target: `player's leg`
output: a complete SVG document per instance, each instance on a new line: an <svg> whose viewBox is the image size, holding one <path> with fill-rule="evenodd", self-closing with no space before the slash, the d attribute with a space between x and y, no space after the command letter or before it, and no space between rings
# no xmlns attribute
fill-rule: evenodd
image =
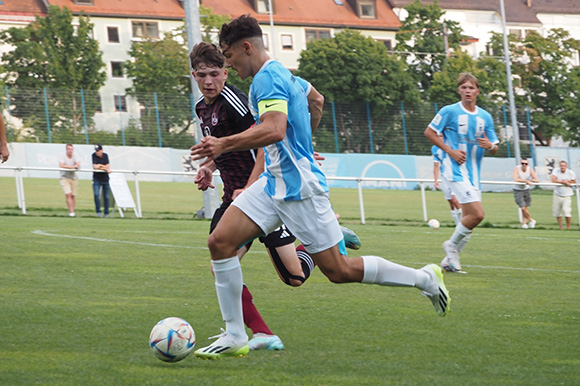
<svg viewBox="0 0 580 386"><path fill-rule="evenodd" d="M459 253L465 246L471 237L472 231L483 219L485 215L481 201L480 192L473 187L469 182L463 181L459 182L454 182L449 184L453 192L462 208L462 216L461 221L456 226L450 239L444 242L443 246L446 256L441 263L443 269L456 272L461 270Z"/></svg>
<svg viewBox="0 0 580 386"><path fill-rule="evenodd" d="M251 330L254 336L259 335L266 335L273 336L273 334L259 312L253 300L253 297L245 282L242 289L242 308L244 324ZM231 205L231 201L229 202L223 202L215 211L210 226L210 234L212 233L221 219L227 208ZM253 242L250 242L239 248L237 254L240 260L249 250Z"/></svg>
<svg viewBox="0 0 580 386"><path fill-rule="evenodd" d="M566 219L566 229L571 229L571 197L569 196L563 198L563 214Z"/></svg>
<svg viewBox="0 0 580 386"><path fill-rule="evenodd" d="M444 194L445 199L447 200L449 204L452 217L455 224L456 225L461 221L462 213L461 207L458 201L456 196L454 195L449 183L446 178L442 177L440 187L441 190Z"/></svg>
<svg viewBox="0 0 580 386"><path fill-rule="evenodd" d="M559 229L563 230L562 217L562 197L559 196L555 194L553 196L553 204L552 208L553 212L553 216L556 217L558 223Z"/></svg>
<svg viewBox="0 0 580 386"><path fill-rule="evenodd" d="M99 217L101 217L100 196L101 185L99 181L95 180L93 180L93 191L94 199L96 214Z"/></svg>
<svg viewBox="0 0 580 386"><path fill-rule="evenodd" d="M104 213L105 217L108 217L109 213L110 199L109 193L110 195L110 189L109 182L107 181L102 184L103 189L104 203Z"/></svg>
<svg viewBox="0 0 580 386"><path fill-rule="evenodd" d="M333 283L345 283L354 282L378 284L388 286L398 286L417 287L430 295L431 299L440 315L445 315L448 310L449 300L447 291L442 283L442 277L440 268L434 264L418 270L397 264L376 256L366 256L355 258L349 258L340 253L338 244L342 238L342 233L330 206L327 195L316 195L299 202L288 202L276 203L280 216L288 227L293 231L317 264L322 272Z"/></svg>
<svg viewBox="0 0 580 386"><path fill-rule="evenodd" d="M208 240L208 246L210 250L215 278L215 283L218 301L226 328L216 341L210 345L195 351L195 355L202 358L213 359L223 356L243 356L249 352L248 340L243 323L242 298L243 278L239 259L237 254L238 247L264 233L268 233L280 225L281 221L271 206L271 199L264 191L265 178L262 178L242 193L226 211Z"/></svg>

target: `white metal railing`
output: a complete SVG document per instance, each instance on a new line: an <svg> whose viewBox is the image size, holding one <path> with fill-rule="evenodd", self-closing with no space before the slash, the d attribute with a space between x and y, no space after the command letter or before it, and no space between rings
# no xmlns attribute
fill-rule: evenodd
<svg viewBox="0 0 580 386"><path fill-rule="evenodd" d="M366 224L363 194L363 183L368 181L381 182L414 182L418 183L421 191L421 197L423 213L423 220L428 222L427 207L425 193L425 183L433 184L434 179L399 178L359 177L346 177L326 176L327 180L348 181L353 181L357 182L357 186L359 201L361 224ZM22 209L22 213L26 215L26 205L22 173L21 172L26 170L49 171L71 171L71 169L33 167L0 166L0 169L11 169L15 171L15 178L17 195L18 207ZM115 173L133 174L135 187L136 201L138 217L141 217L142 212L140 194L138 174L143 174L166 175L178 175L195 177L196 173L188 172L155 171L139 170L111 170ZM519 183L512 181L488 181L482 180L481 185L525 185L525 183ZM579 225L580 227L580 183L576 182L575 186ZM560 186L563 184L551 183L534 183L534 185L541 186ZM76 172L106 172L101 170L85 169L77 169ZM219 176L219 171L213 174Z"/></svg>

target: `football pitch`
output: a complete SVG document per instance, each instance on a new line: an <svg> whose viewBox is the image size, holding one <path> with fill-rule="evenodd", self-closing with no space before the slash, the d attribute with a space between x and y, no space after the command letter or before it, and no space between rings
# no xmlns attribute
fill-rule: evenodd
<svg viewBox="0 0 580 386"><path fill-rule="evenodd" d="M284 351L253 351L245 358L225 358L218 361L203 361L191 355L179 363L165 363L155 358L148 346L148 334L157 321L170 316L182 317L192 324L197 336L196 348L206 346L223 325L215 292L206 244L209 222L204 220L64 217L2 215L0 221L0 385L470 385L576 385L580 378L580 232L549 229L524 230L513 227L479 227L461 256L466 274L445 274L445 280L453 301L449 316L438 317L429 301L417 289L331 283L317 270L301 288L291 288L280 282L261 244L256 243L242 263L244 279L266 321L287 347ZM360 254L373 254L416 268L443 258L441 243L451 234L451 226L434 231L424 225L380 223L361 225L351 219L345 224L357 232L363 243ZM505 210L513 211L511 200Z"/></svg>

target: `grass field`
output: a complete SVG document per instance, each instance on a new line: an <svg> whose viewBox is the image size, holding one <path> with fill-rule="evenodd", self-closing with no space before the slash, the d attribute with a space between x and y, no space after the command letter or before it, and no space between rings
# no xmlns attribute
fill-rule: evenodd
<svg viewBox="0 0 580 386"><path fill-rule="evenodd" d="M257 243L243 261L244 280L254 294L255 302L272 329L283 338L286 350L278 352L251 352L247 358L204 362L191 356L176 364L163 363L154 357L147 345L148 334L157 321L169 316L181 316L194 326L200 348L223 327L205 247L209 221L191 220L193 211L201 207L201 197L189 184L174 184L164 200L152 198L166 189L153 183L144 186L144 211L148 219L93 218L91 201L83 196L78 218L67 218L58 182L53 195L42 191L42 179L38 188L29 190L30 215L23 216L0 195L0 343L0 385L456 385L577 385L580 379L580 281L580 231L557 231L550 213L551 194L533 194L539 229L519 230L511 194L485 194L486 226L477 228L461 259L467 274L445 274L452 299L452 310L445 319L437 316L428 300L415 289L329 283L317 269L302 288L291 288L280 282L262 247ZM451 226L433 232L423 224L418 192L365 191L368 225L359 225L356 191L332 191L333 204L348 226L357 232L363 241L362 254L375 254L415 268L442 259L441 243L451 234ZM450 223L450 216L440 193L428 192L429 215ZM47 196L45 202L35 194Z"/></svg>

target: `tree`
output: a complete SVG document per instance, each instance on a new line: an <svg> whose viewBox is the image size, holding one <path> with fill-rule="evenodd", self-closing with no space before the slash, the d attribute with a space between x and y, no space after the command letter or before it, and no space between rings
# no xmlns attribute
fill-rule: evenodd
<svg viewBox="0 0 580 386"><path fill-rule="evenodd" d="M460 50L460 43L462 39L462 30L457 22L443 19L445 13L439 6L438 0L428 5L423 5L420 0L416 0L404 8L408 14L396 36L397 45L396 49L405 53L412 73L416 74L416 80L422 91L426 91L430 88L434 75L442 69L447 59L448 52L445 52L445 39L448 44L448 50Z"/></svg>
<svg viewBox="0 0 580 386"><path fill-rule="evenodd" d="M27 100L44 100L43 89L47 89L47 106L50 111L51 123L56 137L62 135L66 137L71 130L76 135L82 125L81 89L85 98L85 112L88 120L97 108L97 91L105 83L106 75L103 70L105 66L96 40L92 38L93 25L87 16L78 16L78 27L73 26L73 18L69 9L49 5L47 17L37 17L35 21L23 28L13 27L0 33L0 41L15 48L3 54L2 59L4 63L4 80L8 86L13 87L11 94L14 116L27 120L36 119L45 124L39 127L46 127L45 106L38 104L26 104ZM46 139L47 133L37 129L35 133L42 141Z"/></svg>
<svg viewBox="0 0 580 386"><path fill-rule="evenodd" d="M297 74L312 83L316 89L324 95L327 101L336 102L336 113L343 148L358 152L371 152L369 145L367 106L375 114L370 117L374 131L378 138L387 131L395 129L395 120L384 111L396 106L395 114L399 114L398 105L401 101L417 102L420 98L413 80L408 72L406 63L394 56L389 55L384 45L355 31L347 30L337 34L334 38L314 40L308 43L307 49L301 52ZM326 113L321 130L333 130L333 125ZM385 145L386 137L381 141L373 142L376 146L372 151L380 152ZM315 132L314 138L329 138L329 136ZM334 150L334 145L326 143L327 146L333 146L328 150ZM396 122L401 120L397 117Z"/></svg>

